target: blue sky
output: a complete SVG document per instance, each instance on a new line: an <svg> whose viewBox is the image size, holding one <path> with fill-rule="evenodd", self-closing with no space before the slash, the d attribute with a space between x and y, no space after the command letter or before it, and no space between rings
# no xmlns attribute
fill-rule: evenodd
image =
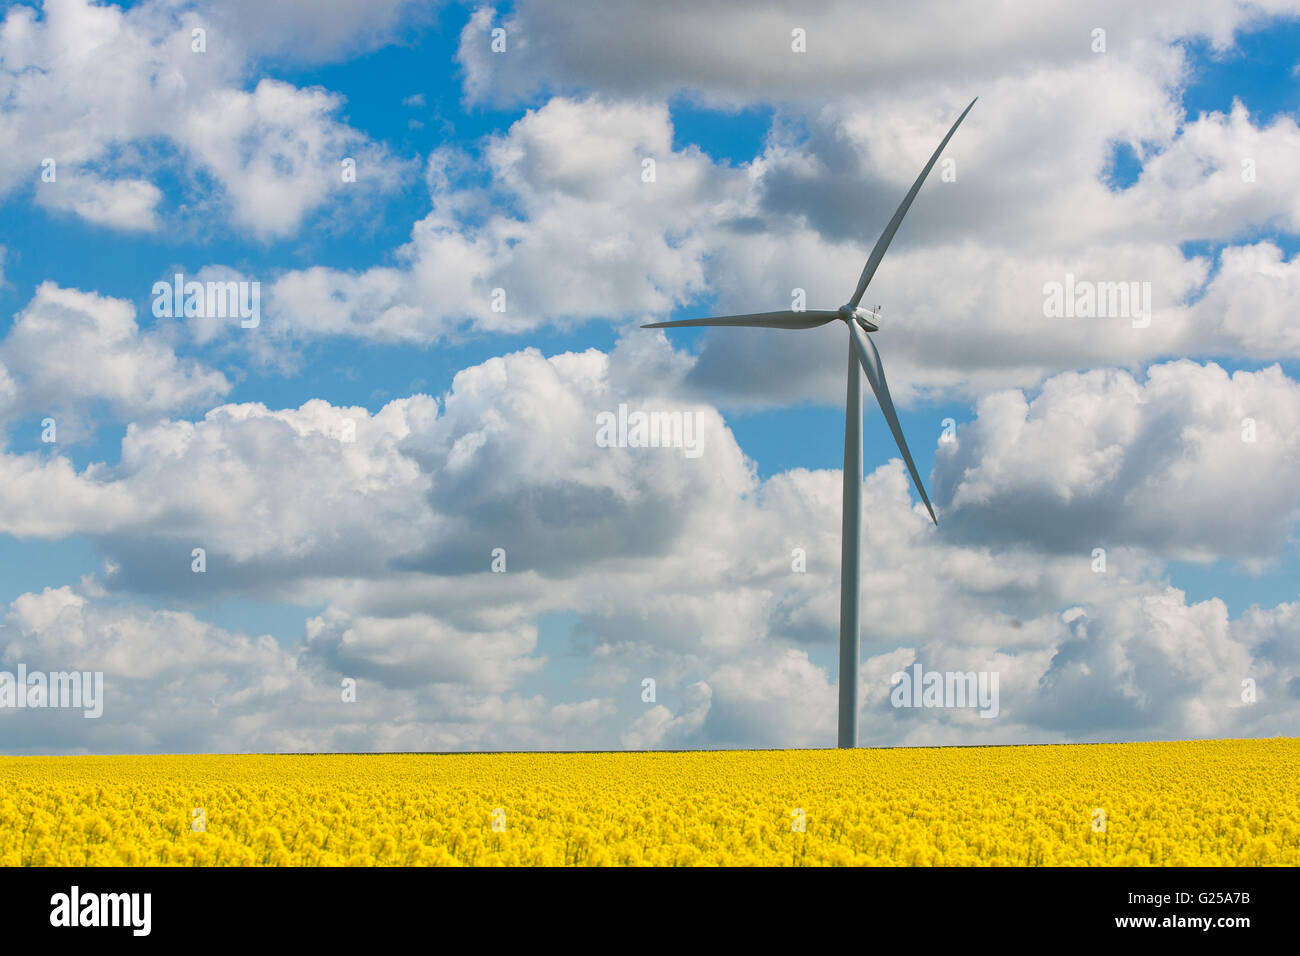
<svg viewBox="0 0 1300 956"><path fill-rule="evenodd" d="M460 433L471 436L508 405L489 406L478 371L536 349L543 357L598 353L610 390L596 409L620 400L687 403L719 415L742 458L713 460L728 507L699 505L718 517L718 530L678 534L670 548L642 523L628 546L639 557L672 566L742 535L735 528L780 527L795 536L815 531L764 510L792 473L802 496L824 494L802 470L838 473L842 455L842 351L759 331L644 333L636 325L750 307L784 308L790 270L805 269L811 308L839 305L897 198L966 97L981 94L970 128L958 132L958 183L930 180L867 298L887 303L878 340L921 475L956 520L933 540L909 529L897 545L909 565L948 573L969 554L1022 577L989 590L984 584L934 585L950 628L986 628L970 616L1037 621L1032 654L1010 633L970 645L1041 669L1025 686L1068 680L1052 672L1052 648L1075 638L1053 617L1077 602L1097 615L1098 634L1133 624L1132 609L1171 586L1183 591L1179 614L1209 614L1203 601L1226 607L1223 630L1255 605L1283 627L1297 598L1296 510L1290 444L1274 465L1239 481L1240 495L1258 499L1283 530L1268 543L1250 544L1250 522L1264 519L1245 505L1228 543L1213 523L1192 532L1216 488L1194 452L1205 421L1188 420L1181 435L1190 458L1152 458L1145 438L1079 450L1071 439L1059 455L1078 455L1082 477L1053 463L1053 446L1002 438L993 405L978 403L1017 392L1045 420L1078 420L1080 434L1105 433L1059 395L1106 369L1143 383L1152 368L1187 358L1206 377L1213 362L1229 373L1278 369L1288 390L1300 376L1295 338L1268 341L1269 309L1296 302L1295 268L1252 299L1221 256L1275 244L1284 269L1300 248L1294 224L1299 19L1240 16L1218 37L1180 20L1163 35L1110 10L1112 72L1089 79L1101 68L1069 16L1046 24L1060 34L1046 40L1010 32L1003 61L957 66L944 73L922 49L898 49L896 75L863 74L839 46L821 87L800 72L763 74L730 56L702 66L686 39L646 38L644 50L619 53L638 20L584 58L547 31L568 16L542 3L482 8L392 2L373 13L373 24L352 3L307 26L292 18L259 24L255 4L111 7L111 18L156 51L157 61L119 67L152 90L194 67L184 58L189 26L209 24L204 72L168 122L145 119L107 93L42 92L29 64L44 48L8 49L5 123L18 144L0 202L0 313L17 330L23 315L73 323L77 307L40 296L47 283L133 306L137 326L115 370L143 354L167 356L165 377L186 366L225 376L220 393L168 403L130 387L130 397L85 382L49 392L55 361L11 331L0 359L12 370L15 397L4 412L5 456L53 498L14 500L0 538L5 605L49 588L102 614L99 625L130 639L130 627L162 611L211 627L233 647L241 636L272 635L286 658L329 689L349 665L385 690L415 695L341 727L301 704L290 720L268 703L246 738L213 724L194 731L194 747L807 744L818 739L829 701L805 713L798 697L835 682L833 629L824 617L834 590L834 554L815 588L735 579L697 596L661 582L639 597L597 599L622 551L540 571L551 598L528 589L456 605L457 580L426 569L404 579L371 545L342 546L339 559L311 551L320 541L347 542L318 516L308 521L300 574L292 568L298 543L245 559L245 585L222 585L219 593L140 586L150 553L235 519L221 506L223 461L240 460L244 482L260 465L215 438L211 463L195 463L192 481L217 483L159 518L118 515L109 488L134 489L139 463L120 461L127 427L164 435L166 423L201 422L214 408L259 403L274 412L321 401L378 417L388 404L422 394L438 400L442 424L422 438L415 423L395 457L417 464L431 502L453 483L444 451ZM1172 323L1145 341L1108 332L1034 343L1037 302L1033 291L1062 265L1102 279L1151 280ZM760 629L769 672L787 676L791 714L773 726L745 695L759 678L735 676L747 652L739 636L703 652L684 638L661 645L630 621L651 622L664 599L680 610L699 601ZM263 325L252 336L228 328L207 338L183 319L154 318L151 284L206 268L230 269L263 285ZM1131 727L1077 726L1027 701L1001 740L1269 731L1279 712L1258 725L1193 720L1186 688ZM579 180L557 179L566 141L573 157L657 152L665 198L648 205ZM881 483L866 521L892 536L914 514L898 495L897 451L879 410L868 399L864 426L865 471ZM202 125L218 120L198 94L251 96L274 80L303 104L314 94L337 98L285 121L275 105L235 132L225 154ZM159 191L147 210L88 213L39 182L39 159L58 147L61 178L110 184L143 179ZM570 236L545 224L550 213L604 241L592 209L628 219L621 240L637 253L618 262L620 298L604 305L589 291L605 278L595 258L561 250ZM1079 106L1077 148L1060 143L1061 173L1043 177L1043 155L1051 156L1051 129L1021 150L996 138L1040 113L1030 98L1015 99L1023 77L1035 78L1057 112ZM1248 136L1259 148L1263 198L1225 199L1210 160L1221 141ZM488 675L438 652L430 664L419 627L447 626L467 649L504 631L525 642ZM909 653L940 659L965 643L930 625L871 636L871 668L887 670ZM1069 598L1067 553L1093 541L1125 556L1114 588ZM457 300L460 270L488 261L481 275L465 273L475 291L502 282L531 306L514 327ZM394 339L352 280L397 283L387 302L423 314ZM983 730L960 719L878 733L880 742L978 740ZM15 609L7 659L36 652L54 625L33 610ZM623 502L665 493L661 514L682 503L665 485L676 465L603 489ZM151 747L148 721L138 715L117 736L45 745L38 728L23 746ZM1041 509L1054 533L1020 538L996 517L1008 502ZM604 466L566 460L558 437L553 476L534 489L522 473L514 503ZM462 516L436 510L410 520L434 537L492 510L492 498L467 502ZM338 142L364 157L355 197L329 183ZM57 20L103 30L94 10L71 2L29 15L35 29ZM66 413L89 429L52 445L41 442L41 420ZM662 713L649 714L629 689L656 662ZM259 151L275 157L279 123L302 140L299 158L258 166ZM66 487L53 477L62 461L92 504L63 516ZM309 618L330 634L332 615L352 622L350 636L323 649L312 642ZM558 250L555 273L517 278L533 248ZM324 277L320 300L293 300L285 277ZM416 614L398 649L364 634ZM425 611L395 609L403 580L434 601ZM386 508L382 491L357 489L339 508ZM409 656L424 685L402 684L385 664ZM498 23L516 45L495 61L485 31ZM1226 301L1249 302L1247 325L1220 324ZM959 423L960 452L948 453L938 441L945 418ZM304 197L289 225L267 212L292 195ZM591 547L552 527L556 555ZM729 633L727 624L683 612L701 634ZM321 304L340 304L350 330L326 326ZM1287 656L1249 658L1281 682ZM761 19L719 19L719 30L760 30ZM293 519L273 508L242 535ZM1284 637L1239 635L1231 653ZM588 706L591 725L572 725L562 708ZM440 157L454 164L444 187L430 189ZM1016 237L1038 203L1042 234ZM1059 568L1059 582L1034 584L1033 567ZM1081 393L1102 409L1114 383ZM894 561L893 538L866 564ZM1097 463L1123 455L1122 480ZM129 491L140 510L158 490ZM1243 127L1230 125L1234 103L1248 111ZM462 398L464 421L450 414L451 392ZM772 336L738 347L727 336ZM812 195L807 211L789 212L791 202ZM30 5L4 7L17 24Z"/></svg>

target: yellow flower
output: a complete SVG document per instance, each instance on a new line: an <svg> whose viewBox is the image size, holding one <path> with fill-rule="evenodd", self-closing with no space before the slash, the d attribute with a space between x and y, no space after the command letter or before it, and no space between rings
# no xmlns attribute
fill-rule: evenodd
<svg viewBox="0 0 1300 956"><path fill-rule="evenodd" d="M0 757L0 865L431 865L662 865L1300 865L1300 740L1275 739L1052 747L592 754L53 757Z"/></svg>

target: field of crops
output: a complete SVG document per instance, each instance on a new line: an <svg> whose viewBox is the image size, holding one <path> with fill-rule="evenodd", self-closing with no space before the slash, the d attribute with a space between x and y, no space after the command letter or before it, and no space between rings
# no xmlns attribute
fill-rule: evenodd
<svg viewBox="0 0 1300 956"><path fill-rule="evenodd" d="M0 865L519 865L828 865L841 864L1300 865L1300 739L1274 739L1049 747L663 753L274 756L0 757Z"/></svg>

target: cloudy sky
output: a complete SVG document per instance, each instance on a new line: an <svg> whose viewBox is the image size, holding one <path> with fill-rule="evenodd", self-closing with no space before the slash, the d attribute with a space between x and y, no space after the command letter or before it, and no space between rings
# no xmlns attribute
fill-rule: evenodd
<svg viewBox="0 0 1300 956"><path fill-rule="evenodd" d="M382 0L95 3L51 0L4 6L0 48L0 671L103 671L105 713L0 707L0 750L8 753L818 747L835 743L845 329L642 331L641 323L728 312L834 307L848 298L879 231L961 108L980 96L919 196L863 302L884 307L878 343L908 438L940 517L931 525L874 403L865 405L861 739L871 746L1294 735L1300 725L1300 1L1165 0L1055 4L769 3L524 0L498 7ZM890 675L913 667L999 675L1000 710L892 707ZM597 442L599 416L628 410L683 413L699 425L699 453ZM258 289L258 315L167 314L154 287L175 277ZM1051 289L1116 289L1135 291L1126 308L1053 307Z"/></svg>

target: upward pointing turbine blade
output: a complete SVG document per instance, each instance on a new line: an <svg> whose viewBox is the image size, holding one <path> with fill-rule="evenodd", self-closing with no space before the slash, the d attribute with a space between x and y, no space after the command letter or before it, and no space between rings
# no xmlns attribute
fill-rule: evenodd
<svg viewBox="0 0 1300 956"><path fill-rule="evenodd" d="M698 326L754 327L788 329L807 329L824 325L840 317L838 311L815 310L813 311L785 311L672 321L646 324L641 328L660 328Z"/></svg>
<svg viewBox="0 0 1300 956"><path fill-rule="evenodd" d="M855 292L848 304L853 308L857 308L865 291L896 232L929 173L961 122L973 107L978 98L976 96L958 118L937 148L898 208L874 247L862 273Z"/></svg>
<svg viewBox="0 0 1300 956"><path fill-rule="evenodd" d="M853 320L848 323L862 367L889 426L913 481L933 521L937 525L937 519L905 440L889 392L878 352L869 335Z"/></svg>

